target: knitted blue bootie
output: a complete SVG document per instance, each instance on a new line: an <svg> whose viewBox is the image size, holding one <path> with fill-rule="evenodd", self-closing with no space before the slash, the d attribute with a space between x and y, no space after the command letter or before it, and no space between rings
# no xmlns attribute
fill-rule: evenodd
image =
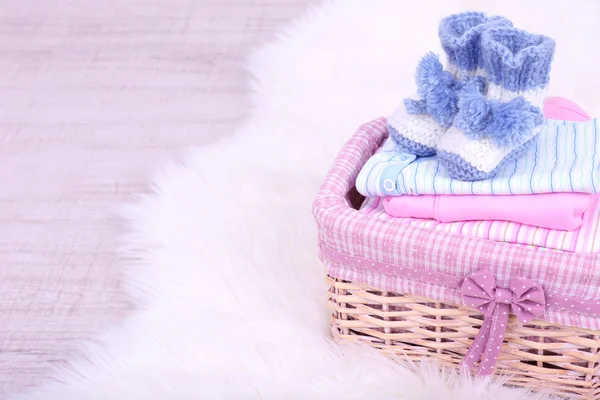
<svg viewBox="0 0 600 400"><path fill-rule="evenodd" d="M466 12L445 17L440 23L438 32L442 47L447 57L446 69L432 53L426 55L419 63L416 73L417 95L407 99L387 119L388 129L399 150L420 156L429 156L436 153L437 145L441 137L451 125L457 110L457 91L462 85L464 78L483 75L480 36L483 30L491 26L512 26L511 22L502 17L487 17L484 13L474 12Z"/></svg>
<svg viewBox="0 0 600 400"><path fill-rule="evenodd" d="M542 110L549 78L550 69L556 42L545 36L532 34L512 27L496 27L485 30L481 37L481 46L484 66L488 80L487 94L483 95L473 86L465 86L458 94L458 111L453 125L440 140L438 144L438 157L450 176L457 179L471 181L493 177L505 163L518 157L532 144L544 121Z"/></svg>

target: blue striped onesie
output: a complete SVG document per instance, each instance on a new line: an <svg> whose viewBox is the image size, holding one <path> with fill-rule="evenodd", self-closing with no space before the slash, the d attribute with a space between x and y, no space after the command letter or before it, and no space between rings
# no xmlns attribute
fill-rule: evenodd
<svg viewBox="0 0 600 400"><path fill-rule="evenodd" d="M432 194L483 195L508 195L562 192L576 192L597 193L600 186L600 153L600 123L598 118L582 122L546 120L535 144L521 157L508 163L497 175L490 179L468 182L451 178L447 175L435 156L418 158L403 169L402 156L397 153L393 141L389 138L361 169L356 181L357 191L367 197Z"/></svg>

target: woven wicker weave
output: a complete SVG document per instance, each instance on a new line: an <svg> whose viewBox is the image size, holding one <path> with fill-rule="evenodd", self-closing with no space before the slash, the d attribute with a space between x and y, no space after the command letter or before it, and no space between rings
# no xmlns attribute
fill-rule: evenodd
<svg viewBox="0 0 600 400"><path fill-rule="evenodd" d="M482 315L476 311L424 298L388 292L382 292L374 288L329 277L329 304L333 312L331 326L335 339L366 343L389 355L399 355L417 360L425 356L434 357L443 365L458 365L482 324ZM551 391L555 394L581 399L600 399L599 364L600 332L551 324L537 320L524 326L513 317L509 321L504 343L497 365L497 373L510 374L509 384Z"/></svg>

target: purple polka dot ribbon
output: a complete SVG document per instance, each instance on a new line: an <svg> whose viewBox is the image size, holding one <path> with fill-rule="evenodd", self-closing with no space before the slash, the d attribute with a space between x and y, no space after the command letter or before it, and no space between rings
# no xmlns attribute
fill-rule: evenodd
<svg viewBox="0 0 600 400"><path fill-rule="evenodd" d="M483 313L485 318L481 328L464 358L461 367L466 369L470 372L475 366L476 362L480 361L476 376L492 375L502 345L507 325L509 314L512 311L521 323L525 324L542 315L545 307L546 301L543 289L539 284L529 279L518 277L509 277L509 288L497 287L495 278L490 271L478 271L465 278L461 287L463 300L466 305L477 309Z"/></svg>

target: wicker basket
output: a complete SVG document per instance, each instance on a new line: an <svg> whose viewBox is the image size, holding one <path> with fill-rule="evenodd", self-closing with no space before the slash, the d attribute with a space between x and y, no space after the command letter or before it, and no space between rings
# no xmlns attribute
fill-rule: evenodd
<svg viewBox="0 0 600 400"><path fill-rule="evenodd" d="M475 308L466 308L464 282L481 271L493 278L499 290L508 290L513 279L533 282L546 297L540 319L518 319L513 315L502 325L505 335L489 336L496 343L492 348L486 338L485 346L500 352L494 359L496 377L500 374L512 385L548 390L555 394L582 399L600 399L600 273L600 254L585 254L543 251L525 247L468 238L392 223L386 223L358 210L363 200L354 189L356 177L361 168L388 134L385 124L381 119L362 125L341 151L328 174L313 204L313 211L319 230L320 258L327 270L329 287L329 304L332 310L331 328L335 339L366 343L386 354L403 356L414 360L433 356L443 365L459 365L474 341L492 321L488 312L488 320ZM501 301L498 296L492 303L498 308Z"/></svg>
<svg viewBox="0 0 600 400"><path fill-rule="evenodd" d="M398 355L418 360L425 356L434 356L441 364L458 366L481 326L483 318L479 312L462 307L410 295L386 292L367 286L328 277L329 291L329 305L332 310L331 328L335 339L366 343L388 355ZM537 320L528 325L523 325L511 316L505 337L505 341L496 367L499 373L509 373L509 384L537 389L549 390L556 394L582 399L600 399L600 388L598 368L600 341L600 332L576 328L570 328Z"/></svg>

